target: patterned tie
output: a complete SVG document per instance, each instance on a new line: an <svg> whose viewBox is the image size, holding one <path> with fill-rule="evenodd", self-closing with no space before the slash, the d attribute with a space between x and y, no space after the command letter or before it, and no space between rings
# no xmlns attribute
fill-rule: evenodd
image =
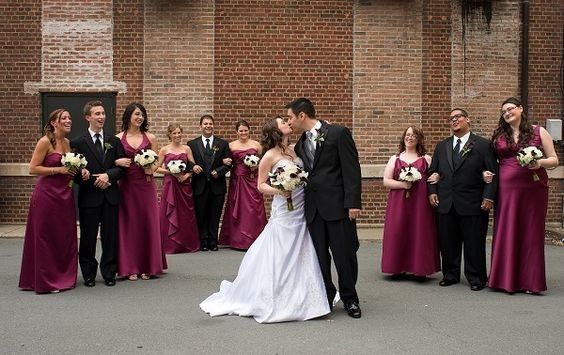
<svg viewBox="0 0 564 355"><path fill-rule="evenodd" d="M305 143L306 149L306 154L311 166L313 166L314 159L315 155L315 146L312 141L312 135L313 135L311 131L307 131L306 134L306 139Z"/></svg>
<svg viewBox="0 0 564 355"><path fill-rule="evenodd" d="M103 161L104 159L104 154L101 141L101 135L98 133L96 133L95 136L96 140L95 141L95 145L97 153L100 159L100 161Z"/></svg>
<svg viewBox="0 0 564 355"><path fill-rule="evenodd" d="M461 153L460 154L461 138L457 139L457 143L454 148L453 151L453 163L455 167L460 163Z"/></svg>

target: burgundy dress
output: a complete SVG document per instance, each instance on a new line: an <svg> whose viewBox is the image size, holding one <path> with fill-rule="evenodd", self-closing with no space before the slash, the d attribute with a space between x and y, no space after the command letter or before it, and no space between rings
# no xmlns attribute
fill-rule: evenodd
<svg viewBox="0 0 564 355"><path fill-rule="evenodd" d="M38 293L43 293L74 288L76 284L78 261L76 215L73 191L69 184L71 176L67 174L58 174L47 176L39 176L31 198L26 228L20 278L19 287L26 290L33 290ZM53 152L46 156L42 165L48 167L61 167L61 153Z"/></svg>
<svg viewBox="0 0 564 355"><path fill-rule="evenodd" d="M152 176L148 182L143 168L133 163L126 170L125 176L120 181L121 200L119 206L119 234L118 275L123 276L138 274L155 275L161 273L166 266L166 261L162 248L157 201L156 185ZM121 140L127 157L133 160L137 151L152 148L148 137L143 132L143 141L136 150L127 143L125 131Z"/></svg>
<svg viewBox="0 0 564 355"><path fill-rule="evenodd" d="M181 183L172 175L165 175L163 185L160 204L160 226L163 250L167 254L184 253L197 251L200 247L200 243L193 201L192 187L189 178ZM166 153L164 160L164 165L173 160L181 160L186 163L188 161L186 153Z"/></svg>
<svg viewBox="0 0 564 355"><path fill-rule="evenodd" d="M391 274L408 273L420 276L430 275L440 271L439 249L437 232L435 222L435 215L432 207L428 201L427 186L426 182L428 165L424 157L415 160L411 165L421 173L422 179L414 183L409 191L409 198L404 189L391 189L388 196L383 236L383 245L381 266L382 272ZM394 179L399 180L399 174L402 167L410 165L402 161L398 155L394 169Z"/></svg>
<svg viewBox="0 0 564 355"><path fill-rule="evenodd" d="M524 291L541 292L547 290L545 274L544 246L545 228L545 223L548 201L548 177L545 169L532 170L520 166L516 158L519 148L509 146L505 139L498 139L495 143L495 147L499 160L499 187L494 216L494 232L493 236L491 266L488 285L492 288L502 289L508 292ZM534 126L534 134L529 144L542 150L542 145L539 126ZM535 172L538 177L538 182L534 178Z"/></svg>
<svg viewBox="0 0 564 355"><path fill-rule="evenodd" d="M257 188L257 172L252 170L244 164L244 158L248 155L258 155L257 149L252 148L244 150L234 150L232 154L234 164L231 174L229 186L229 190L220 233L219 238L219 244L229 246L236 249L248 249L264 228L266 224L266 217L263 197Z"/></svg>

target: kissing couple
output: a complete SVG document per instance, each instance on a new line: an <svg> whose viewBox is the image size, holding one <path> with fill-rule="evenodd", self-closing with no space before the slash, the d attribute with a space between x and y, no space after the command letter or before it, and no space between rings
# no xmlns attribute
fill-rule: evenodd
<svg viewBox="0 0 564 355"><path fill-rule="evenodd" d="M252 316L258 323L269 323L312 319L328 314L340 297L349 316L356 318L362 317L355 285L358 275L358 265L356 253L359 247L356 224L361 208L361 173L357 150L350 131L345 127L317 120L313 103L305 98L299 98L286 105L288 119L278 117L270 120L263 126L261 143L265 152L259 164L257 188L265 195L273 195L270 219L262 232L246 253L240 265L236 279L232 282L222 280L219 292L212 294L200 304L201 309L212 316L227 315ZM269 173L294 164L308 172L308 184L290 192L274 188L269 182ZM338 276L338 292L331 276L331 261L333 257ZM302 134L296 145L289 145L289 137L295 131ZM294 209L288 209L287 200L291 196Z"/></svg>

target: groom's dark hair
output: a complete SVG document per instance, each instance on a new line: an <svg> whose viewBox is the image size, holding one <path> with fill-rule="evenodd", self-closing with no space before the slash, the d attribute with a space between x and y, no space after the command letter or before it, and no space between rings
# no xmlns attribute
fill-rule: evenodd
<svg viewBox="0 0 564 355"><path fill-rule="evenodd" d="M315 114L315 109L313 104L309 99L305 98L298 98L285 106L286 109L291 109L292 111L296 116L303 112L308 116L311 118L315 118L316 112Z"/></svg>

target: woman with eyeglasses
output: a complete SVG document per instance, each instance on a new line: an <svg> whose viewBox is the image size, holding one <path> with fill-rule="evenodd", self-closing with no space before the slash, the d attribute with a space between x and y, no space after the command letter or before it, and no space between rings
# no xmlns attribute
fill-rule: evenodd
<svg viewBox="0 0 564 355"><path fill-rule="evenodd" d="M547 290L545 272L544 248L545 222L548 200L548 178L546 170L558 166L558 160L550 134L543 127L531 124L528 120L521 102L512 96L503 102L499 122L492 136L492 141L499 160L499 186L497 203L494 216L494 228L492 248L491 268L489 278L489 287L506 291L507 293L522 292L537 294ZM538 148L544 154L541 159L532 161L528 166L521 166L517 158L518 152L522 149L531 146ZM487 170L484 174L484 178L488 183L492 176Z"/></svg>
<svg viewBox="0 0 564 355"><path fill-rule="evenodd" d="M431 157L427 155L422 131L413 127L408 127L403 133L399 143L398 153L390 158L385 168L383 180L384 186L390 189L387 204L385 221L381 267L383 273L390 274L392 279L404 278L409 273L415 280L424 280L427 276L440 271L438 238L436 230L434 210L428 201L427 184L428 168L431 162ZM407 181L410 172L413 176L419 174L421 179L413 182ZM436 182L437 173L429 179L430 183Z"/></svg>

